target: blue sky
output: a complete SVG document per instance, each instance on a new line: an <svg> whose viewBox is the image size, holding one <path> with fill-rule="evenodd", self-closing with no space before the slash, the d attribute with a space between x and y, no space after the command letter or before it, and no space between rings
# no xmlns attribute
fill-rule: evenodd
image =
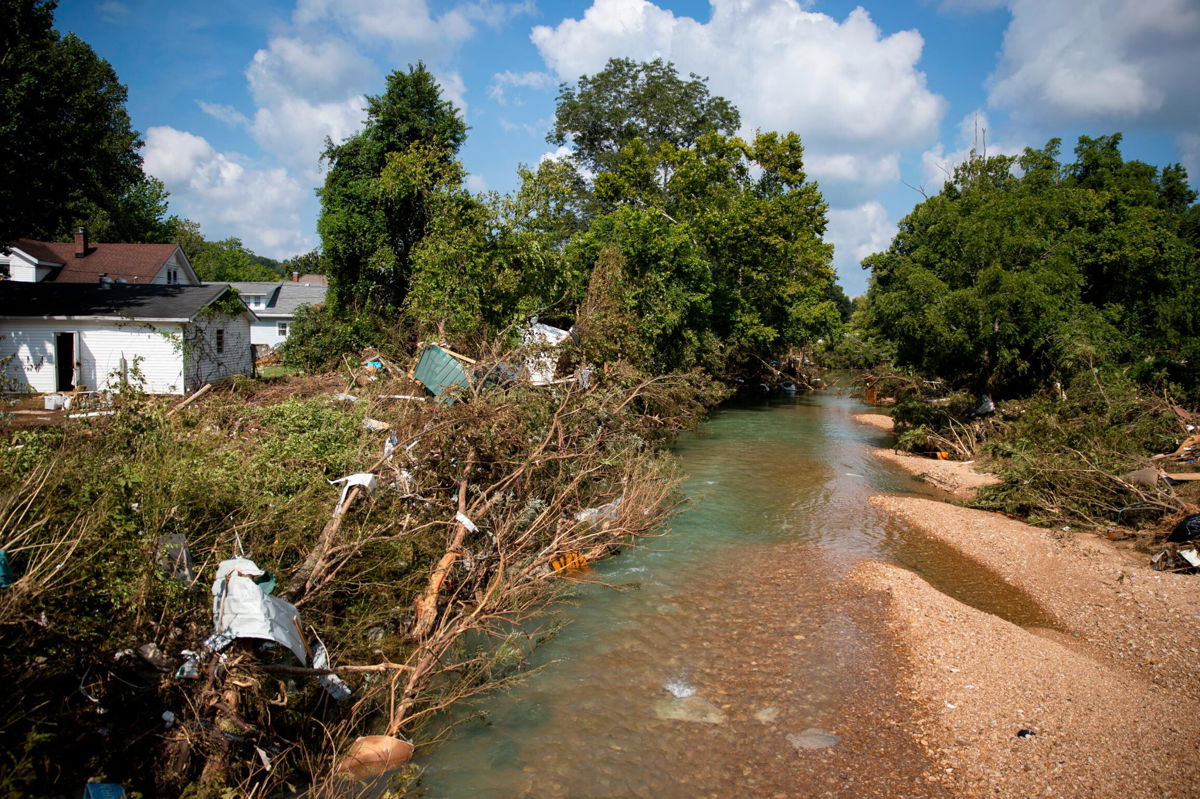
<svg viewBox="0 0 1200 799"><path fill-rule="evenodd" d="M472 128L461 155L475 190L511 191L518 163L534 164L553 150L545 141L558 84L601 70L609 57L668 58L685 72L709 76L711 89L738 104L746 130L796 130L805 142L807 167L830 201L829 231L842 284L853 297L866 289L860 258L888 245L898 220L964 156L984 129L989 153L1011 153L1061 136L1067 154L1079 134L1125 133L1124 155L1160 165L1181 160L1196 180L1200 171L1200 7L1194 0L881 0L862 3L783 0L286 0L177 4L150 0L61 0L56 19L58 30L75 32L112 63L129 90L128 110L145 139L145 167L171 190L172 212L197 220L209 238L239 237L256 252L281 258L317 247L315 187L321 183L320 150L326 136L343 139L361 126L364 95L379 94L390 71L424 59Z"/></svg>

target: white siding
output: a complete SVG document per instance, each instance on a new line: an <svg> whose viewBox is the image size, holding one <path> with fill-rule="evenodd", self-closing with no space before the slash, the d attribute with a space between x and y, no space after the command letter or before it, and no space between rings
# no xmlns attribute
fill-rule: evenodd
<svg viewBox="0 0 1200 799"><path fill-rule="evenodd" d="M29 390L42 393L56 391L57 384L55 333L71 332L79 334L75 383L90 390L113 388L122 375L140 372L145 390L150 393L182 393L184 388L181 326L123 322L29 320L5 320L0 323L0 358L16 356L7 366L8 374Z"/></svg>
<svg viewBox="0 0 1200 799"><path fill-rule="evenodd" d="M51 267L38 267L35 259L23 252L14 248L7 256L0 256L0 264L7 262L9 266L9 279L18 282L37 282L42 280L52 271Z"/></svg>
<svg viewBox="0 0 1200 799"><path fill-rule="evenodd" d="M197 318L187 328L185 349L186 370L185 391L190 392L201 387L204 383L218 381L235 374L253 374L254 362L249 321L245 316L210 315ZM221 353L217 351L218 331L223 331L223 344Z"/></svg>
<svg viewBox="0 0 1200 799"><path fill-rule="evenodd" d="M273 348L285 341L287 337L279 335L277 325L281 322L285 322L290 326L292 322L292 317L285 318L262 318L251 326L251 342L256 345L263 344Z"/></svg>
<svg viewBox="0 0 1200 799"><path fill-rule="evenodd" d="M200 285L199 281L195 279L194 275L188 267L184 265L184 261L180 254L180 249L177 250L168 258L153 279L148 283L163 285L173 283L168 279L170 270L175 270L176 276L175 285Z"/></svg>

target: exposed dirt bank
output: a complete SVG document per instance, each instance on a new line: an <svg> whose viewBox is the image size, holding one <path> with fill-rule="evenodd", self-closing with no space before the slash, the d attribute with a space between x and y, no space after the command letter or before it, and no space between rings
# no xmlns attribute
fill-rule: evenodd
<svg viewBox="0 0 1200 799"><path fill-rule="evenodd" d="M894 431L894 422L892 417L883 414L867 413L862 413L853 415L854 421L864 424L876 427L889 432Z"/></svg>
<svg viewBox="0 0 1200 799"><path fill-rule="evenodd" d="M1040 529L994 514L916 498L874 497L872 503L899 516L932 537L954 547L1031 596L1054 622L1057 630L1025 629L949 598L909 571L877 563L860 564L851 578L888 596L888 620L909 666L901 687L928 713L917 722L917 738L956 780L959 793L972 796L1074 796L1078 797L1195 796L1200 773L1192 754L1200 744L1200 718L1192 709L1200 694L1200 578L1153 572L1139 560L1094 537ZM1034 730L1036 736L1017 738L1020 729Z"/></svg>
<svg viewBox="0 0 1200 799"><path fill-rule="evenodd" d="M977 472L972 462L946 460L942 461L922 456L900 453L887 449L876 449L872 452L878 457L896 464L923 480L940 488L959 498L967 499L972 498L979 487L998 483L1000 479L996 475Z"/></svg>
<svg viewBox="0 0 1200 799"><path fill-rule="evenodd" d="M889 597L887 616L908 666L900 689L927 712L916 720L915 738L945 770L947 787L956 795L977 797L1194 797L1198 772L1193 756L1200 739L1200 725L1188 699L1072 646L1047 638L962 604L937 591L912 572L879 563L863 563L851 578ZM1020 730L1033 730L1032 737L1017 737Z"/></svg>

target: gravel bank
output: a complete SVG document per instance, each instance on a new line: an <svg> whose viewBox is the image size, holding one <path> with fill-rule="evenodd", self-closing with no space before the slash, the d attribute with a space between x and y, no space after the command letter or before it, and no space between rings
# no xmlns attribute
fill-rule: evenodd
<svg viewBox="0 0 1200 799"><path fill-rule="evenodd" d="M896 464L920 478L950 493L956 497L966 499L972 498L979 487L999 483L1000 478L992 474L976 472L971 462L953 461L947 460L941 461L926 457L897 452L887 449L873 449L873 455Z"/></svg>
<svg viewBox="0 0 1200 799"><path fill-rule="evenodd" d="M955 795L970 797L1195 797L1198 774L1194 752L1200 743L1200 723L1190 700L1173 689L1158 686L1104 658L1095 658L1082 648L1039 635L962 604L932 588L917 575L895 566L866 562L856 568L850 579L887 596L887 616L908 667L899 689L926 711L915 720L914 736L945 773L943 784ZM1019 730L1033 730L1033 737L1018 737Z"/></svg>
<svg viewBox="0 0 1200 799"><path fill-rule="evenodd" d="M854 420L859 423L876 427L889 432L893 432L895 426L892 417L883 414L867 413L860 413L853 416Z"/></svg>
<svg viewBox="0 0 1200 799"><path fill-rule="evenodd" d="M871 504L896 514L925 533L953 547L1031 595L1076 645L1084 644L1091 655L1107 659L1164 687L1188 694L1200 702L1200 576L1159 573L1149 568L1145 555L1119 550L1096 536L1033 527L1001 515L918 498L876 496Z"/></svg>

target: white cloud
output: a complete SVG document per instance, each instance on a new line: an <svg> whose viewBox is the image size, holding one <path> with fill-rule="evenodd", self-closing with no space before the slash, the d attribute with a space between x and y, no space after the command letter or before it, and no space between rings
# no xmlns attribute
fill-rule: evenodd
<svg viewBox="0 0 1200 799"><path fill-rule="evenodd" d="M989 104L1053 122L1091 121L1200 126L1200 11L1200 5L1191 0L1009 0L1013 19L1005 34L1001 61L990 82Z"/></svg>
<svg viewBox="0 0 1200 799"><path fill-rule="evenodd" d="M198 99L197 103L203 112L227 124L237 127L246 127L250 126L250 120L242 113L230 105L209 103Z"/></svg>
<svg viewBox="0 0 1200 799"><path fill-rule="evenodd" d="M459 72L455 71L437 72L434 76L437 82L443 99L450 101L460 111L460 115L465 119L468 108L466 97L467 88L464 80Z"/></svg>
<svg viewBox="0 0 1200 799"><path fill-rule="evenodd" d="M951 178L956 167L967 161L973 151L981 156L1020 155L1026 145L998 140L991 128L987 115L978 109L964 116L959 125L958 149L947 153L944 143L940 142L922 154L922 189L929 194L938 193L946 181Z"/></svg>
<svg viewBox="0 0 1200 799"><path fill-rule="evenodd" d="M488 191L488 185L484 177L475 173L471 173L466 176L465 183L467 189L471 192L477 194Z"/></svg>
<svg viewBox="0 0 1200 799"><path fill-rule="evenodd" d="M116 0L109 0L98 5L96 9L104 21L111 23L123 22L128 18L129 12L128 6L123 3Z"/></svg>
<svg viewBox="0 0 1200 799"><path fill-rule="evenodd" d="M835 245L834 264L839 276L839 281L849 295L854 296L866 292L867 274L861 267L862 260L871 254L887 249L897 231L897 225L888 218L888 214L883 205L876 201L870 201L853 208L831 210L828 215L828 225L825 239Z"/></svg>
<svg viewBox="0 0 1200 799"><path fill-rule="evenodd" d="M521 73L515 73L511 71L506 71L494 75L491 83L487 91L488 95L500 105L507 105L509 101L506 92L509 88L525 88L537 90L542 90L555 85L553 77L546 72L532 71Z"/></svg>
<svg viewBox="0 0 1200 799"><path fill-rule="evenodd" d="M251 94L258 107L248 127L259 145L314 183L320 180L319 160L326 137L340 142L361 128L365 115L365 100L361 93L376 75L374 66L344 41L332 39L309 41L296 37L274 37L266 48L256 52L246 72Z"/></svg>
<svg viewBox="0 0 1200 799"><path fill-rule="evenodd" d="M1182 133L1177 136L1177 145L1180 152L1180 161L1187 171L1192 185L1200 184L1200 133Z"/></svg>
<svg viewBox="0 0 1200 799"><path fill-rule="evenodd" d="M535 9L531 0L507 3L490 0L462 3L440 14L434 14L426 0L299 0L293 18L297 25L325 29L331 24L362 40L382 42L403 50L409 56L437 58L443 56L474 33L479 23L495 30L516 16L532 13Z"/></svg>
<svg viewBox="0 0 1200 799"><path fill-rule="evenodd" d="M741 110L745 129L796 130L805 143L810 171L838 204L863 200L868 192L896 179L899 151L933 142L946 102L928 89L924 74L916 68L924 42L916 30L884 35L861 6L840 22L825 14L808 12L793 0L712 0L712 17L706 24L671 12L645 0L595 0L580 19L565 19L555 27L535 26L531 37L548 66L564 81L601 70L610 57L621 56L643 60L661 57L674 62L681 72L710 76L710 90L733 101Z"/></svg>
<svg viewBox="0 0 1200 799"><path fill-rule="evenodd" d="M200 223L207 238L214 239L237 235L254 252L277 258L287 257L312 248L312 240L300 232L300 220L307 191L282 168L256 167L239 154L218 152L202 137L169 127L152 127L147 131L143 154L145 171L163 181L170 193L173 210Z"/></svg>

